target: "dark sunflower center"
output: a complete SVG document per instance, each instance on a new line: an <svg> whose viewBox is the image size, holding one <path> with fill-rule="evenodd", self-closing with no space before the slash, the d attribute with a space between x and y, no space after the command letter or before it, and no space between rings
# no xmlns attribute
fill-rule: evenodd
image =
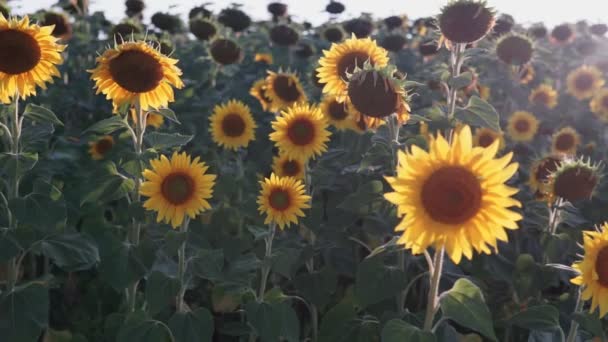
<svg viewBox="0 0 608 342"><path fill-rule="evenodd" d="M161 192L164 198L170 203L174 205L178 205L184 203L190 199L194 193L194 182L192 178L188 175L181 173L174 173L165 177L161 185Z"/></svg>
<svg viewBox="0 0 608 342"><path fill-rule="evenodd" d="M35 38L26 33L17 30L9 29L0 31L0 72L11 75L15 75L27 72L31 70L37 66L41 58L41 50L39 45Z"/></svg>
<svg viewBox="0 0 608 342"><path fill-rule="evenodd" d="M605 246L598 252L595 263L595 269L598 276L598 282L604 287L608 287L608 246Z"/></svg>
<svg viewBox="0 0 608 342"><path fill-rule="evenodd" d="M498 57L504 62L508 64L515 65L522 65L530 61L532 57L533 50L531 42L527 39L517 36L512 36L502 39L497 47L496 52Z"/></svg>
<svg viewBox="0 0 608 342"><path fill-rule="evenodd" d="M358 51L354 51L349 53L348 53L341 58L340 59L337 65L337 70L340 77L345 80L347 79L347 73L353 73L356 67L363 68L364 64L371 57L367 53Z"/></svg>
<svg viewBox="0 0 608 342"><path fill-rule="evenodd" d="M559 173L555 180L554 189L555 195L565 199L571 202L588 199L592 196L594 190L598 182L598 178L594 171L590 169L582 167L573 167Z"/></svg>
<svg viewBox="0 0 608 342"><path fill-rule="evenodd" d="M485 133L487 134L484 134L480 135L479 140L479 145L482 147L487 147L491 145L494 142L495 138L493 135Z"/></svg>
<svg viewBox="0 0 608 342"><path fill-rule="evenodd" d="M283 211L289 207L291 203L290 195L286 190L282 189L273 189L269 196L269 203L272 208L279 211Z"/></svg>
<svg viewBox="0 0 608 342"><path fill-rule="evenodd" d="M540 92L534 95L533 102L539 104L544 104L548 103L549 99L549 95L545 92Z"/></svg>
<svg viewBox="0 0 608 342"><path fill-rule="evenodd" d="M570 39L572 35L572 29L568 26L570 25L560 25L556 27L555 27L552 32L552 37L556 40L560 42L564 42Z"/></svg>
<svg viewBox="0 0 608 342"><path fill-rule="evenodd" d="M294 121L288 128L287 134L289 138L295 145L304 146L310 144L314 140L315 136L315 128L312 122L307 119L303 118Z"/></svg>
<svg viewBox="0 0 608 342"><path fill-rule="evenodd" d="M273 82L273 88L275 92L279 98L286 102L295 102L300 98L301 94L299 90L295 80L289 76L281 75L277 75Z"/></svg>
<svg viewBox="0 0 608 342"><path fill-rule="evenodd" d="M578 90L589 90L593 85L595 80L593 75L589 73L583 73L577 76L575 80L575 85Z"/></svg>
<svg viewBox="0 0 608 342"><path fill-rule="evenodd" d="M46 26L55 25L52 34L53 36L58 37L68 34L71 29L69 23L64 16L56 13L46 13L43 21L41 26Z"/></svg>
<svg viewBox="0 0 608 342"><path fill-rule="evenodd" d="M528 120L524 119L520 119L516 121L514 125L515 130L521 133L528 132L530 129L530 124Z"/></svg>
<svg viewBox="0 0 608 342"><path fill-rule="evenodd" d="M449 40L458 43L469 43L477 41L487 34L492 29L495 19L493 13L480 3L474 2L456 2L455 4L446 8L441 15L439 19L439 24L442 34Z"/></svg>
<svg viewBox="0 0 608 342"><path fill-rule="evenodd" d="M481 207L482 195L482 191L480 183L476 176L469 171L459 166L445 166L433 172L423 185L421 193L421 200L424 208L429 216L436 221L447 224L460 224L464 223L476 215Z"/></svg>
<svg viewBox="0 0 608 342"><path fill-rule="evenodd" d="M575 143L575 139L573 135L568 133L569 134L561 134L556 137L555 148L560 151L565 151L571 149Z"/></svg>
<svg viewBox="0 0 608 342"><path fill-rule="evenodd" d="M559 159L552 157L548 157L541 161L535 173L535 177L538 182L546 182L551 174L557 170L561 162Z"/></svg>
<svg viewBox="0 0 608 342"><path fill-rule="evenodd" d="M222 121L222 129L225 135L232 137L239 137L244 133L246 126L245 122L241 116L237 114L232 113L225 116Z"/></svg>
<svg viewBox="0 0 608 342"><path fill-rule="evenodd" d="M144 52L135 50L128 50L121 53L109 62L109 70L113 80L119 85L126 90L135 93L144 93L155 89L160 83L164 76L162 66L156 58Z"/></svg>
<svg viewBox="0 0 608 342"><path fill-rule="evenodd" d="M286 160L282 165L282 170L284 175L287 176L296 176L300 171L300 165L297 161L291 160Z"/></svg>
<svg viewBox="0 0 608 342"><path fill-rule="evenodd" d="M345 119L348 115L348 114L345 108L345 104L339 103L337 101L333 101L329 104L328 109L328 111L330 116L333 120L340 121Z"/></svg>
<svg viewBox="0 0 608 342"><path fill-rule="evenodd" d="M362 71L354 74L348 85L348 94L352 104L358 111L365 115L377 118L383 118L397 111L400 101L399 95L390 81L386 77L375 71Z"/></svg>
<svg viewBox="0 0 608 342"><path fill-rule="evenodd" d="M112 140L108 139L101 139L103 140L99 140L95 145L95 149L99 154L103 155L109 151L113 146L113 144Z"/></svg>
<svg viewBox="0 0 608 342"><path fill-rule="evenodd" d="M237 63L241 59L242 55L242 49L234 42L230 40L226 39L217 39L211 44L210 48L210 52L214 60L219 63L223 65L227 65Z"/></svg>

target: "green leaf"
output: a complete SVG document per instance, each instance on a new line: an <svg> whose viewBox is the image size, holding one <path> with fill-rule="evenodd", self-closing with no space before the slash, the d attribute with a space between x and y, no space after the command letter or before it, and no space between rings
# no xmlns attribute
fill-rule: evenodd
<svg viewBox="0 0 608 342"><path fill-rule="evenodd" d="M319 342L333 342L341 340L346 335L345 332L348 328L350 321L356 318L356 314L355 309L351 303L344 302L338 304L329 310L323 317L319 332Z"/></svg>
<svg viewBox="0 0 608 342"><path fill-rule="evenodd" d="M107 135L119 130L128 128L127 122L119 115L114 115L109 118L100 121L94 124L83 132L83 134L89 133L93 133L103 135Z"/></svg>
<svg viewBox="0 0 608 342"><path fill-rule="evenodd" d="M163 273L158 271L154 271L149 276L146 283L145 296L148 306L148 310L151 315L155 315L164 309L167 308L178 293L179 289L179 281L166 275Z"/></svg>
<svg viewBox="0 0 608 342"><path fill-rule="evenodd" d="M473 76L471 72L465 72L454 78L449 77L448 81L448 85L453 88L458 89L460 89L466 87L470 85L473 79Z"/></svg>
<svg viewBox="0 0 608 342"><path fill-rule="evenodd" d="M414 326L400 319L392 319L386 323L382 330L381 337L381 342L402 342L406 341L411 342L435 342L436 339L433 333L425 332Z"/></svg>
<svg viewBox="0 0 608 342"><path fill-rule="evenodd" d="M499 115L495 108L490 104L477 96L472 96L469 101L466 107L456 112L455 117L464 123L469 125L483 127L488 127L496 131L500 131Z"/></svg>
<svg viewBox="0 0 608 342"><path fill-rule="evenodd" d="M349 195L338 205L338 208L351 212L364 215L369 213L370 209L370 203L379 200L383 200L383 183L378 180L373 180L368 183L361 185L356 192Z"/></svg>
<svg viewBox="0 0 608 342"><path fill-rule="evenodd" d="M34 121L41 123L49 123L58 125L63 126L63 124L52 111L46 108L32 104L28 104L25 109L23 115L24 118L28 118Z"/></svg>
<svg viewBox="0 0 608 342"><path fill-rule="evenodd" d="M109 232L97 238L101 260L99 268L102 278L110 284L116 291L122 291L129 285L142 278L151 268L155 260L156 248L149 239L142 239L138 245L134 246L115 237Z"/></svg>
<svg viewBox="0 0 608 342"><path fill-rule="evenodd" d="M146 320L144 321L127 321L125 325L120 330L117 337L117 342L173 342L171 334L166 325L161 322L153 320Z"/></svg>
<svg viewBox="0 0 608 342"><path fill-rule="evenodd" d="M38 229L49 231L65 227L67 216L67 212L66 205L63 199L54 200L47 195L33 193L21 198L15 198L9 201L9 207L12 214L16 217L20 224L29 225Z"/></svg>
<svg viewBox="0 0 608 342"><path fill-rule="evenodd" d="M48 289L41 285L33 282L22 287L18 287L14 291L5 293L0 298L0 336L3 341L36 342L43 330L48 326L49 310L49 304Z"/></svg>
<svg viewBox="0 0 608 342"><path fill-rule="evenodd" d="M461 278L456 281L452 289L441 294L439 301L444 318L449 318L463 326L474 330L495 341L497 340L494 332L491 314L486 304L481 290L469 280L465 278Z"/></svg>
<svg viewBox="0 0 608 342"><path fill-rule="evenodd" d="M364 259L359 265L357 269L355 288L355 295L361 305L366 306L377 303L387 298L394 297L407 286L407 279L404 272L395 267L385 265L381 257L374 257L372 258Z"/></svg>
<svg viewBox="0 0 608 342"><path fill-rule="evenodd" d="M35 166L38 161L38 153L24 153L14 154L6 152L7 153L0 153L0 170L12 179L23 176L26 172L30 170Z"/></svg>
<svg viewBox="0 0 608 342"><path fill-rule="evenodd" d="M557 309L550 305L541 305L530 307L523 311L517 313L510 318L509 322L514 325L525 329L534 330L552 330L559 327L559 313Z"/></svg>
<svg viewBox="0 0 608 342"><path fill-rule="evenodd" d="M224 266L224 254L222 249L218 249L214 250L200 250L197 257L192 260L192 272L198 277L212 281L217 281L222 279Z"/></svg>
<svg viewBox="0 0 608 342"><path fill-rule="evenodd" d="M180 313L175 313L171 318L168 323L176 342L189 342L193 341L200 342L212 341L212 338L214 330L214 322L213 317L209 311L205 308L200 308L192 312Z"/></svg>
<svg viewBox="0 0 608 342"><path fill-rule="evenodd" d="M589 313L585 312L583 313L574 313L573 319L580 324L580 328L590 333L594 336L600 337L602 341L606 341L606 336L603 327L602 322L595 313Z"/></svg>
<svg viewBox="0 0 608 342"><path fill-rule="evenodd" d="M337 275L335 271L329 267L325 267L323 270L311 273L304 273L297 276L294 281L295 288L303 295L301 296L319 307L323 307L330 302L332 294L335 292L337 284Z"/></svg>
<svg viewBox="0 0 608 342"><path fill-rule="evenodd" d="M100 203L104 203L123 197L134 189L135 184L132 179L123 178L122 176L109 176L104 179L102 179L100 183L89 192L84 194L80 203L81 206L87 203L92 203L96 202Z"/></svg>
<svg viewBox="0 0 608 342"><path fill-rule="evenodd" d="M16 256L22 249L18 241L16 236L14 236L12 232L7 230L6 232L0 234L0 262L5 262Z"/></svg>
<svg viewBox="0 0 608 342"><path fill-rule="evenodd" d="M299 321L296 314L287 302L270 304L264 303L251 302L245 306L247 316L247 320L254 329L262 342L273 342L278 341L280 337L289 341L295 342L299 341Z"/></svg>
<svg viewBox="0 0 608 342"><path fill-rule="evenodd" d="M191 135L182 135L178 133L169 133L151 132L145 135L145 139L148 145L152 148L159 150L163 150L178 146L182 146L185 145L192 140L193 136Z"/></svg>
<svg viewBox="0 0 608 342"><path fill-rule="evenodd" d="M176 115L171 109L167 108L165 108L161 109L155 110L152 112L160 115L178 124L181 124Z"/></svg>
<svg viewBox="0 0 608 342"><path fill-rule="evenodd" d="M99 253L97 247L89 238L82 234L78 233L73 233L69 234L62 234L46 239L41 242L41 249L43 254L51 259L58 266L65 271L70 272L80 271L88 269L100 261Z"/></svg>

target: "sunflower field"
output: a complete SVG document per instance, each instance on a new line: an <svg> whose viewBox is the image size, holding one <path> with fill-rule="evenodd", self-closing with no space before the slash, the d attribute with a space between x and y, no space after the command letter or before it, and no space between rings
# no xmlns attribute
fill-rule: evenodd
<svg viewBox="0 0 608 342"><path fill-rule="evenodd" d="M205 4L192 8L187 19L166 11L144 18L145 0L126 0L124 21L111 23L102 12L90 12L87 0L62 0L52 8L25 15L11 15L11 2L0 1L0 342L194 342L205 341L248 342L565 341L607 341L608 320L608 187L602 175L608 137L608 25L585 21L548 27L542 23L522 25L482 0L450 0L431 18L408 18L405 13L380 19L367 14L352 18L344 16L346 2L329 1L324 9L331 19L319 26L292 20L285 2L267 2L268 20L255 21L237 4L214 12Z"/></svg>

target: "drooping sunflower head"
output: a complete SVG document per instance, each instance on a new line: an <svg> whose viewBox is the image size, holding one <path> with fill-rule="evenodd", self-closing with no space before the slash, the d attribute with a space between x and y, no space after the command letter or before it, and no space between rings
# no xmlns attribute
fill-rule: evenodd
<svg viewBox="0 0 608 342"><path fill-rule="evenodd" d="M271 107L271 111L278 111L296 104L305 102L307 101L307 97L298 77L294 73L279 71L277 72L268 71L268 75L266 79L265 96L270 99Z"/></svg>
<svg viewBox="0 0 608 342"><path fill-rule="evenodd" d="M112 100L115 110L126 104L135 104L137 101L143 110L156 109L167 107L169 103L174 101L173 87L181 89L184 85L180 77L182 71L175 65L178 61L162 54L156 49L145 42L137 42L131 41L115 45L115 47L107 50L97 58L97 65L94 69L89 71L97 89L97 93L104 93L108 100Z"/></svg>
<svg viewBox="0 0 608 342"><path fill-rule="evenodd" d="M529 96L529 102L533 104L538 106L542 106L546 108L551 109L557 106L558 102L558 93L554 88L547 84L542 84L532 90Z"/></svg>
<svg viewBox="0 0 608 342"><path fill-rule="evenodd" d="M322 36L328 41L332 43L337 43L343 40L346 34L341 27L337 26L330 26L323 31Z"/></svg>
<svg viewBox="0 0 608 342"><path fill-rule="evenodd" d="M331 96L325 96L320 106L321 111L324 115L329 123L339 130L343 130L349 128L352 124L352 114L350 109L348 103L341 103L337 101L335 97Z"/></svg>
<svg viewBox="0 0 608 342"><path fill-rule="evenodd" d="M145 8L145 4L143 0L126 0L125 3L127 16L132 17L138 16L142 13Z"/></svg>
<svg viewBox="0 0 608 342"><path fill-rule="evenodd" d="M266 96L266 79L262 79L255 82L252 86L250 90L250 95L254 96L259 102L263 110L266 111L270 109L271 107L272 100Z"/></svg>
<svg viewBox="0 0 608 342"><path fill-rule="evenodd" d="M329 4L325 6L325 11L329 13L334 15L342 13L345 9L345 5L338 1L332 0L330 0Z"/></svg>
<svg viewBox="0 0 608 342"><path fill-rule="evenodd" d="M224 38L215 38L209 47L209 53L213 60L217 63L221 65L229 65L238 63L242 60L243 56L243 52L241 47L233 40Z"/></svg>
<svg viewBox="0 0 608 342"><path fill-rule="evenodd" d="M66 46L57 43L58 38L52 36L53 26L40 26L30 23L27 15L21 19L13 18L7 19L0 14L0 101L7 103L12 98L19 96L23 99L36 94L36 86L46 89L46 82L52 82L53 77L59 76L59 72L56 66L64 62L61 53Z"/></svg>
<svg viewBox="0 0 608 342"><path fill-rule="evenodd" d="M560 24L562 25L555 26L552 30L550 34L550 40L555 44L560 45L564 45L569 43L573 41L575 37L574 31L571 25L567 24Z"/></svg>
<svg viewBox="0 0 608 342"><path fill-rule="evenodd" d="M211 207L208 201L212 196L216 176L207 173L208 166L197 157L193 159L184 152L180 153L174 152L170 159L163 155L158 159L151 161L151 168L144 171L142 175L145 179L140 188L140 194L149 198L143 203L144 209L157 211L157 222L170 223L175 229L181 225L186 215L192 218Z"/></svg>
<svg viewBox="0 0 608 342"><path fill-rule="evenodd" d="M582 300L591 300L590 313L599 308L599 317L602 318L608 313L608 223L604 223L602 226L593 231L583 231L583 241L584 255L582 260L575 262L571 267L580 273L570 281L572 283L583 287L582 296Z"/></svg>
<svg viewBox="0 0 608 342"><path fill-rule="evenodd" d="M603 88L595 94L590 102L590 108L593 113L604 122L608 122L608 88Z"/></svg>
<svg viewBox="0 0 608 342"><path fill-rule="evenodd" d="M594 35L601 37L605 35L608 30L608 25L603 23L597 23L589 26L589 32Z"/></svg>
<svg viewBox="0 0 608 342"><path fill-rule="evenodd" d="M591 97L605 84L601 71L594 66L584 65L570 72L567 77L567 89L570 94L580 100L586 99Z"/></svg>
<svg viewBox="0 0 608 342"><path fill-rule="evenodd" d="M558 169L550 175L549 187L554 198L559 197L570 202L574 202L591 199L595 192L601 178L601 164L592 165L590 161L585 161L581 159L575 160L567 160L563 161Z"/></svg>
<svg viewBox="0 0 608 342"><path fill-rule="evenodd" d="M276 146L281 152L286 154L291 158L295 158L305 160L316 156L327 150L327 143L331 134L327 129L328 125L327 121L321 112L318 107L305 104L295 105L283 111L272 123L272 127L274 132L269 135L271 141L274 141Z"/></svg>
<svg viewBox="0 0 608 342"><path fill-rule="evenodd" d="M297 179L304 179L305 173L305 161L300 159L295 158L291 158L286 154L282 153L277 156L273 157L273 162L272 169L275 174L280 177L293 177Z"/></svg>
<svg viewBox="0 0 608 342"><path fill-rule="evenodd" d="M561 163L564 159L562 155L548 155L534 162L530 170L529 179L528 183L532 191L537 194L539 199L545 199L549 193L548 183L552 174L560 167Z"/></svg>
<svg viewBox="0 0 608 342"><path fill-rule="evenodd" d="M298 217L305 217L303 209L310 208L310 196L306 195L304 185L301 180L291 177L278 177L273 173L270 177L260 181L261 189L257 202L259 206L258 211L266 215L265 224L273 223L278 225L281 230L292 223L298 223Z"/></svg>
<svg viewBox="0 0 608 342"><path fill-rule="evenodd" d="M531 64L527 64L523 66L522 66L518 74L519 79L519 83L524 85L529 83L533 80L535 76L535 72L534 68Z"/></svg>
<svg viewBox="0 0 608 342"><path fill-rule="evenodd" d="M275 44L279 46L291 46L295 45L298 41L300 37L298 31L288 25L283 24L279 24L272 27L269 32L269 37L271 41Z"/></svg>
<svg viewBox="0 0 608 342"><path fill-rule="evenodd" d="M389 31L397 29L405 26L408 20L407 16L401 16L393 15L383 19L384 24Z"/></svg>
<svg viewBox="0 0 608 342"><path fill-rule="evenodd" d="M495 141L499 140L499 151L505 146L504 134L502 132L498 132L490 128L484 127L483 128L479 128L475 130L474 141L474 146L478 146L481 147L486 148L492 145Z"/></svg>
<svg viewBox="0 0 608 342"><path fill-rule="evenodd" d="M405 35L398 33L391 33L383 38L380 44L380 46L387 50L393 52L399 52L404 48L408 41Z"/></svg>
<svg viewBox="0 0 608 342"><path fill-rule="evenodd" d="M495 13L492 9L488 7L485 1L467 0L458 0L450 2L442 9L438 19L440 29L443 36L448 40L454 43L472 43L481 39L491 31L495 23Z"/></svg>
<svg viewBox="0 0 608 342"><path fill-rule="evenodd" d="M532 60L534 52L534 44L531 39L524 35L516 33L511 33L500 36L497 41L495 49L497 57L503 62L509 65L520 66L525 65Z"/></svg>
<svg viewBox="0 0 608 342"><path fill-rule="evenodd" d="M238 6L233 4L233 7L229 7L221 10L218 16L218 21L225 26L231 28L235 32L242 32L246 30L251 24L252 20L245 12L238 8Z"/></svg>
<svg viewBox="0 0 608 342"><path fill-rule="evenodd" d="M507 127L507 131L510 137L513 141L522 142L527 142L532 140L535 136L537 132L539 125L539 121L532 113L525 111L515 111L511 116L508 121Z"/></svg>
<svg viewBox="0 0 608 342"><path fill-rule="evenodd" d="M552 154L574 155L576 154L577 148L580 143L580 136L574 128L568 126L562 128L553 134L552 139Z"/></svg>
<svg viewBox="0 0 608 342"><path fill-rule="evenodd" d="M224 148L236 150L239 148L247 147L250 142L255 139L255 133L256 125L252 115L248 106L237 100L231 100L224 104L216 105L213 113L210 117L210 130L213 141Z"/></svg>
<svg viewBox="0 0 608 342"><path fill-rule="evenodd" d="M273 63L273 58L272 54L268 53L256 53L254 57L254 60L255 62L264 64L269 65Z"/></svg>
<svg viewBox="0 0 608 342"><path fill-rule="evenodd" d="M92 159L96 160L100 160L104 158L107 154L114 146L114 141L113 137L108 135L109 136L104 136L96 140L89 143L89 153Z"/></svg>
<svg viewBox="0 0 608 342"><path fill-rule="evenodd" d="M349 34L353 35L358 38L366 38L370 36L374 30L374 25L370 18L366 15L363 15L359 18L354 18L347 21L343 23L343 27L345 31Z"/></svg>
<svg viewBox="0 0 608 342"><path fill-rule="evenodd" d="M451 145L441 134L430 139L428 153L413 144L409 152L399 152L399 164L396 177L386 177L394 192L385 194L386 199L397 206L397 214L404 217L394 230L403 233L397 243L403 244L415 254L420 254L431 246L438 248L443 247L454 263L458 264L463 256L471 260L474 251L488 254L497 249L497 241L507 241L506 229L518 229L517 223L522 217L508 208L515 206L519 207L521 203L510 197L518 191L504 184L517 171L518 163L511 163L512 152L500 158L495 159L499 144L497 140L488 148L473 147L471 130L467 125L453 133Z"/></svg>
<svg viewBox="0 0 608 342"><path fill-rule="evenodd" d="M190 31L198 40L203 41L208 41L212 39L219 31L216 23L211 19L200 16L197 16L189 20L189 27Z"/></svg>
<svg viewBox="0 0 608 342"><path fill-rule="evenodd" d="M67 40L71 37L72 33L72 26L67 16L64 14L52 12L46 12L41 23L41 26L54 26L53 30L52 35L60 39Z"/></svg>
<svg viewBox="0 0 608 342"><path fill-rule="evenodd" d="M511 32L515 24L514 18L510 15L503 13L496 19L495 24L492 30L491 37L499 37L508 33Z"/></svg>
<svg viewBox="0 0 608 342"><path fill-rule="evenodd" d="M279 2L273 2L269 4L268 4L267 8L268 12L272 14L273 18L281 17L286 15L287 13L287 4L286 4Z"/></svg>
<svg viewBox="0 0 608 342"><path fill-rule="evenodd" d="M339 44L332 44L330 50L323 50L324 56L320 58L317 70L320 83L325 84L322 92L335 96L340 102L344 101L347 95L347 84L348 74L353 73L356 68L363 68L365 62L369 62L372 66L383 67L388 64L388 52L376 44L376 42L368 38L359 39L354 36Z"/></svg>
<svg viewBox="0 0 608 342"><path fill-rule="evenodd" d="M140 24L135 21L131 20L127 20L127 21L117 24L111 29L110 36L110 40L114 41L122 43L122 42L126 42L133 39L134 36L141 34L143 29L141 28Z"/></svg>

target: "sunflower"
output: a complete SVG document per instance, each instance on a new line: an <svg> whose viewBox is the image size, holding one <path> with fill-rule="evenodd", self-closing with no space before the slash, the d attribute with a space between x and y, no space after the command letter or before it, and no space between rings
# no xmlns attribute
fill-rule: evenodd
<svg viewBox="0 0 608 342"><path fill-rule="evenodd" d="M215 106L214 111L210 118L210 131L214 142L226 148L235 150L241 147L247 147L250 141L255 140L255 133L256 125L252 115L248 106L239 101L231 100L224 104Z"/></svg>
<svg viewBox="0 0 608 342"><path fill-rule="evenodd" d="M367 60L372 65L380 67L385 67L388 63L388 52L376 44L377 43L369 38L363 38L359 39L353 36L339 44L334 43L329 50L323 50L324 55L319 61L319 66L317 69L320 83L325 84L323 92L327 94L334 95L338 101L343 102L347 96L347 77L349 73L353 73L356 68L362 68Z"/></svg>
<svg viewBox="0 0 608 342"><path fill-rule="evenodd" d="M556 154L571 155L575 155L577 148L580 143L580 136L574 128L567 126L554 133L552 137L552 153Z"/></svg>
<svg viewBox="0 0 608 342"><path fill-rule="evenodd" d="M586 162L581 159L576 160L568 159L561 163L559 168L551 174L549 182L549 188L552 196L562 198L570 202L574 202L591 199L595 192L600 180L600 166L596 165L592 165L589 161Z"/></svg>
<svg viewBox="0 0 608 342"><path fill-rule="evenodd" d="M293 223L298 223L298 217L305 217L303 210L311 207L309 203L312 198L305 194L305 187L302 181L292 177L278 177L273 173L270 177L260 181L261 189L257 202L259 206L258 211L266 214L265 224L276 223L283 230L286 225Z"/></svg>
<svg viewBox="0 0 608 342"><path fill-rule="evenodd" d="M497 41L495 51L498 58L506 64L514 66L523 66L532 60L534 53L534 43L530 38L525 35L516 33L508 33L510 34L505 34L499 37Z"/></svg>
<svg viewBox="0 0 608 342"><path fill-rule="evenodd" d="M112 136L106 135L108 136L104 136L97 140L89 143L89 153L92 159L96 160L100 160L104 158L109 151L113 148L114 144L114 140Z"/></svg>
<svg viewBox="0 0 608 342"><path fill-rule="evenodd" d="M272 103L271 99L266 96L266 89L265 91L266 83L266 79L262 79L255 82L250 89L250 95L254 96L259 102L263 110L266 111L270 109Z"/></svg>
<svg viewBox="0 0 608 342"><path fill-rule="evenodd" d="M272 168L274 173L280 177L293 177L297 179L304 179L305 173L305 161L298 159L291 159L288 155L283 153L273 158L273 163Z"/></svg>
<svg viewBox="0 0 608 342"><path fill-rule="evenodd" d="M600 70L594 66L584 65L570 72L567 77L567 91L573 96L580 100L586 99L591 97L603 86L605 82L602 78L602 74Z"/></svg>
<svg viewBox="0 0 608 342"><path fill-rule="evenodd" d="M180 78L181 71L175 64L179 61L165 56L153 47L142 41L136 42L131 41L118 44L113 48L107 50L97 58L97 65L95 69L88 71L92 73L91 77L96 83L97 93L104 93L107 99L112 100L115 110L125 104L135 104L137 101L143 110L167 107L169 102L174 102L173 87L181 89L184 85Z"/></svg>
<svg viewBox="0 0 608 342"><path fill-rule="evenodd" d="M254 61L260 63L269 65L273 63L273 58L272 54L268 53L256 53L254 57Z"/></svg>
<svg viewBox="0 0 608 342"><path fill-rule="evenodd" d="M140 194L149 198L143 203L144 209L158 211L157 222L169 223L175 228L181 225L186 215L192 218L211 207L208 201L212 196L216 175L206 174L208 167L204 162L200 162L198 157L193 159L185 153L174 152L170 160L162 154L159 159L150 161L152 169L147 169L142 173L145 179L140 188Z"/></svg>
<svg viewBox="0 0 608 342"><path fill-rule="evenodd" d="M507 127L507 131L510 137L513 141L522 142L526 142L531 141L534 137L538 129L539 123L538 119L531 113L526 111L515 111L511 116L508 121Z"/></svg>
<svg viewBox="0 0 608 342"><path fill-rule="evenodd" d="M63 60L61 53L66 47L57 43L58 38L52 36L53 26L41 26L30 24L28 15L21 19L13 18L7 19L0 13L0 101L7 103L16 95L24 99L29 96L36 94L36 86L46 89L45 82L52 82L52 77L60 75L56 65L61 64Z"/></svg>
<svg viewBox="0 0 608 342"><path fill-rule="evenodd" d="M573 41L575 37L574 29L568 24L562 24L554 27L550 34L550 41L557 45L565 45Z"/></svg>
<svg viewBox="0 0 608 342"><path fill-rule="evenodd" d="M430 151L426 152L413 144L410 152L399 151L397 173L397 177L386 177L394 192L385 194L385 198L390 202L397 205L397 214L404 217L394 230L404 232L398 241L415 254L423 253L429 246L444 247L454 263L458 264L463 255L468 259L472 259L473 251L489 254L496 249L498 240L504 241L508 239L505 229L518 229L517 222L523 217L507 208L515 206L520 207L521 203L510 197L518 191L504 184L518 169L518 163L510 163L512 152L498 159L494 159L500 142L496 141L488 148L472 147L472 137L470 127L464 126L454 133L451 145L441 134L429 140Z"/></svg>
<svg viewBox="0 0 608 342"><path fill-rule="evenodd" d="M520 68L519 75L518 73L519 79L519 83L522 84L528 84L534 79L535 75L535 71L532 65L530 64L526 64Z"/></svg>
<svg viewBox="0 0 608 342"><path fill-rule="evenodd" d="M571 283L578 285L583 287L582 300L591 300L591 305L590 312L595 311L599 306L599 314L600 318L604 317L608 311L608 223L605 223L595 231L587 231L583 232L584 253L583 260L573 263L572 268L579 272L579 275L571 279Z"/></svg>
<svg viewBox="0 0 608 342"><path fill-rule="evenodd" d="M309 159L318 155L327 150L327 143L331 134L327 129L327 121L321 112L317 107L306 104L292 106L286 110L272 122L272 127L274 132L269 135L270 140L275 142L276 147L282 152L293 158Z"/></svg>
<svg viewBox="0 0 608 342"><path fill-rule="evenodd" d="M325 96L320 106L322 112L330 124L331 124L339 130L343 130L349 128L352 124L352 116L350 107L348 103L342 103L338 102L334 96L329 95Z"/></svg>
<svg viewBox="0 0 608 342"><path fill-rule="evenodd" d="M532 90L529 96L529 102L535 105L541 105L549 109L553 109L557 104L557 98L558 96L557 91L547 84L542 84Z"/></svg>
<svg viewBox="0 0 608 342"><path fill-rule="evenodd" d="M534 162L530 170L529 179L528 183L533 192L539 195L541 199L545 198L548 194L549 190L547 187L550 177L559 167L564 157L560 155L549 155Z"/></svg>
<svg viewBox="0 0 608 342"><path fill-rule="evenodd" d="M593 113L599 118L603 121L608 121L608 88L603 88L595 94L590 102L590 108Z"/></svg>
<svg viewBox="0 0 608 342"><path fill-rule="evenodd" d="M498 132L494 130L489 128L483 127L484 128L479 128L475 130L474 141L474 146L477 146L485 148L491 146L497 139L499 142L499 150L505 147L505 143L504 136L502 132Z"/></svg>
<svg viewBox="0 0 608 342"><path fill-rule="evenodd" d="M277 73L270 71L266 81L264 96L270 99L270 106L272 111L278 111L291 106L295 104L302 103L307 101L307 97L301 84L298 77L294 73L280 71Z"/></svg>
<svg viewBox="0 0 608 342"><path fill-rule="evenodd" d="M443 37L452 42L457 43L472 43L481 39L493 29L496 20L494 10L488 7L485 1L461 0L451 1L441 9L441 13L438 19L439 27Z"/></svg>

